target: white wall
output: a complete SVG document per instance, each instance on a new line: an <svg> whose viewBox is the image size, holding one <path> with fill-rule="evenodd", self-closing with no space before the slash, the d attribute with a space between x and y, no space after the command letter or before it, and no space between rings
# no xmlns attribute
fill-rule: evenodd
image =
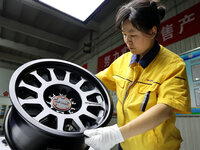
<svg viewBox="0 0 200 150"><path fill-rule="evenodd" d="M177 117L176 123L177 129L178 127L181 132L182 138L183 138L183 142L181 146L181 150L200 150L200 132L199 127L200 121L200 117Z"/></svg>

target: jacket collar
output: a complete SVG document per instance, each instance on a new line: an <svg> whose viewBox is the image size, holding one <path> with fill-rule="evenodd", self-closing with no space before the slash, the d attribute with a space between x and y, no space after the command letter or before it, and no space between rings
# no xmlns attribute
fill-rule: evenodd
<svg viewBox="0 0 200 150"><path fill-rule="evenodd" d="M152 48L148 53L143 56L141 60L139 60L139 55L132 55L132 56L129 66L134 63L139 63L144 69L151 63L158 53L160 49L160 45L158 43L156 39L155 42Z"/></svg>

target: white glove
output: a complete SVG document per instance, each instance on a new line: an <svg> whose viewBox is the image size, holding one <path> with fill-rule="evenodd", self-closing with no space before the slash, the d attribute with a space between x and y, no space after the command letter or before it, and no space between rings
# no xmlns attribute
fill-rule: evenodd
<svg viewBox="0 0 200 150"><path fill-rule="evenodd" d="M85 137L85 143L89 146L90 146L96 150L109 150L115 145L119 143L124 141L124 139L117 125L118 124L111 126L102 128L86 130L84 133L87 137L86 139Z"/></svg>

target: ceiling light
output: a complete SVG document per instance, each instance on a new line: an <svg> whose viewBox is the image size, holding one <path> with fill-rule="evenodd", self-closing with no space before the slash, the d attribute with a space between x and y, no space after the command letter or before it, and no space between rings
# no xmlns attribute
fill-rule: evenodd
<svg viewBox="0 0 200 150"><path fill-rule="evenodd" d="M60 11L77 19L83 22L84 22L93 15L96 10L107 0L36 0L39 2L55 9Z"/></svg>

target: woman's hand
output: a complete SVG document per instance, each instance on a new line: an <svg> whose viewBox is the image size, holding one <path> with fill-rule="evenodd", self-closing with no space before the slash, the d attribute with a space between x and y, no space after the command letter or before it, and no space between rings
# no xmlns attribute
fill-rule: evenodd
<svg viewBox="0 0 200 150"><path fill-rule="evenodd" d="M115 125L111 126L102 128L87 130L83 133L88 137L86 138L85 139L85 143L89 146L90 146L96 150L109 150L115 145L123 141L124 141L124 139L117 125Z"/></svg>

